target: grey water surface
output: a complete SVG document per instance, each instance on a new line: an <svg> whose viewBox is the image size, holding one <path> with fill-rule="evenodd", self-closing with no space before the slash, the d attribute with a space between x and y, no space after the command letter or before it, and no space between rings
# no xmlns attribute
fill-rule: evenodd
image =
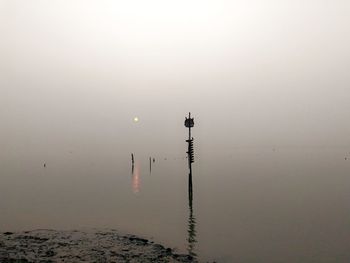
<svg viewBox="0 0 350 263"><path fill-rule="evenodd" d="M68 152L60 157L53 154L47 157L45 168L36 155L27 156L23 153L7 162L2 162L2 173L0 179L0 231L30 230L39 228L70 229L89 227L114 228L148 237L175 248L180 252L191 252L201 260L215 260L219 262L345 262L349 259L350 215L349 203L350 197L350 161L345 160L346 148L268 148L245 147L223 152L203 152L197 154L193 169L193 203L190 208L187 189L188 171L186 155L171 153L156 156L150 172L149 156L135 153L135 165L132 171L130 154L95 154L84 152Z"/></svg>

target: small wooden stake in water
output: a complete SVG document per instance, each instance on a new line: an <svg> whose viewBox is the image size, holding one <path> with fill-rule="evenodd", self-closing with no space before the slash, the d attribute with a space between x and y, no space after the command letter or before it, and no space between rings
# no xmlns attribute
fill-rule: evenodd
<svg viewBox="0 0 350 263"><path fill-rule="evenodd" d="M131 153L132 163L132 175L134 171L134 157L133 153Z"/></svg>

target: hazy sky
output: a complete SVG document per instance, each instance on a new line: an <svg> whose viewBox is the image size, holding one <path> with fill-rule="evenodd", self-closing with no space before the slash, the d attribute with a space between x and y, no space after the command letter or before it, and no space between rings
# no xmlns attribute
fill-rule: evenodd
<svg viewBox="0 0 350 263"><path fill-rule="evenodd" d="M346 0L244 0L237 1L211 0L123 0L0 0L0 109L1 131L0 141L3 154L24 148L72 147L76 145L109 145L127 150L137 143L149 147L158 141L157 149L169 150L184 137L183 119L189 110L197 118L194 133L203 146L225 143L229 146L328 145L350 145L350 2ZM141 119L137 124L133 123L134 115Z"/></svg>

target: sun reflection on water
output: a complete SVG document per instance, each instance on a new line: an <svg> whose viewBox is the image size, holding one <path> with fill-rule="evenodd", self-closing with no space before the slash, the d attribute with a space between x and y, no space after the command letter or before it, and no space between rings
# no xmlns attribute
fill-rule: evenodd
<svg viewBox="0 0 350 263"><path fill-rule="evenodd" d="M138 194L140 191L140 187L141 183L140 176L139 164L137 163L136 162L135 166L132 171L132 190L134 194Z"/></svg>

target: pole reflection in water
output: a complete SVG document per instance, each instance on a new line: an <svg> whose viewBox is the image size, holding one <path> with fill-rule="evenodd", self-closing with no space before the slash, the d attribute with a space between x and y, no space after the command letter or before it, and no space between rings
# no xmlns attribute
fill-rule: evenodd
<svg viewBox="0 0 350 263"><path fill-rule="evenodd" d="M194 215L193 208L193 195L192 176L192 168L190 171L189 177L188 188L189 208L188 228L188 240L187 238L188 244L188 252L191 257L192 257L194 262L198 261L197 260L197 255L195 252L195 243L197 243L196 236L196 228L195 230L196 224L196 219Z"/></svg>
<svg viewBox="0 0 350 263"><path fill-rule="evenodd" d="M136 194L140 192L140 184L141 184L140 180L140 176L139 165L137 161L134 168L134 165L132 165L132 192Z"/></svg>
<svg viewBox="0 0 350 263"><path fill-rule="evenodd" d="M149 157L149 161L150 175L152 172L152 166L151 157Z"/></svg>

